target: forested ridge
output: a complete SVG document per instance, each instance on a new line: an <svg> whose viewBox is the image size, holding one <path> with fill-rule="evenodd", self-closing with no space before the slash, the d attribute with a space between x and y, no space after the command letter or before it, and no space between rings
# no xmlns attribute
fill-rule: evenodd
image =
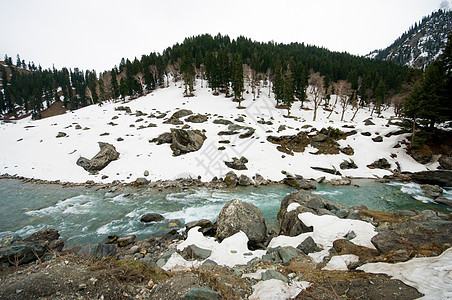
<svg viewBox="0 0 452 300"><path fill-rule="evenodd" d="M257 42L245 37L235 39L219 34L215 36L206 34L188 38L166 49L161 53L153 53L131 60L123 58L119 64L110 70L98 74L94 71L84 71L77 69L44 69L31 63L26 64L18 55L14 65L11 57L5 56L5 60L0 66L2 85L0 96L0 111L5 114L17 112L30 113L36 118L40 118L40 112L56 101L62 101L66 108L73 109L109 100L140 96L148 93L157 88L165 88L173 81L183 80L185 88L183 93L187 96L193 95L195 78L205 79L214 94L223 93L227 96L234 96L235 100L241 101L245 80L252 88L254 93L256 85L270 83L276 100L275 106L283 104L289 111L293 101L305 101L308 86L315 87L311 91L319 101L324 100L326 106L331 94L342 94L344 101L354 105L365 105L371 103L378 109L383 104L392 102L400 110L405 99L413 87L423 76L421 71L398 65L388 61L375 60L343 53L333 52L326 49L301 43L280 44L272 42Z"/></svg>

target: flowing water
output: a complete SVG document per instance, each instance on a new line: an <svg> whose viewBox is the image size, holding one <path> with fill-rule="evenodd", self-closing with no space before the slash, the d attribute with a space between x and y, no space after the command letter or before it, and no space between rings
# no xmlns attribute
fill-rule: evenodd
<svg viewBox="0 0 452 300"><path fill-rule="evenodd" d="M161 235L168 231L171 220L179 220L181 224L178 228L182 228L185 223L205 218L214 222L221 209L228 200L239 199L255 205L260 208L269 226L276 226L276 218L282 198L294 190L285 186L244 187L225 190L218 190L203 188L196 188L180 191L163 191L128 188L124 190L110 191L77 187L63 187L58 185L26 183L16 180L2 179L0 183L0 238L10 234L16 234L25 237L43 228L53 228L58 230L67 245L78 244L98 243L108 235L113 234L121 235L136 234L139 240L150 235ZM353 182L360 187L350 186L336 187L318 184L314 193L349 206L366 205L369 209L392 212L404 209L430 209L448 212L449 209L423 196L419 185L412 183L394 183L385 184L367 180L357 180ZM140 216L147 212L161 213L165 218L163 222L144 224L139 221ZM452 200L452 191L446 190L444 195Z"/></svg>

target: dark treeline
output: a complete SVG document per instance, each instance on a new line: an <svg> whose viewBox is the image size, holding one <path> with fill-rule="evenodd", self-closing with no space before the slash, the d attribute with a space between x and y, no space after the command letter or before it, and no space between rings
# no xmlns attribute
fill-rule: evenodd
<svg viewBox="0 0 452 300"><path fill-rule="evenodd" d="M205 79L214 93L224 93L241 101L245 78L254 88L261 80L272 83L275 97L278 103L290 107L294 100L305 100L309 77L316 73L322 80L322 97L326 99L336 91L337 82L346 81L350 86L351 92L348 98L360 98L364 104L372 102L381 105L396 95L404 91L404 85L414 77L419 77L420 72L389 62L364 58L345 53L333 52L323 48L297 43L285 44L256 42L244 37L233 39L219 34L215 36L206 34L185 39L183 43L174 45L166 49L161 53L152 53L133 60L122 59L119 65L108 71L98 74L94 71L82 71L78 69L43 69L32 64L27 65L18 56L16 65L9 56L4 57L7 67L0 66L2 85L0 96L0 110L5 113L12 113L19 106L27 112L31 112L35 118L39 118L44 103L51 104L56 101L62 100L66 108L74 109L112 99L123 99L127 96L135 97L149 92L157 88L169 86L169 78L184 81L186 96L193 95L195 78Z"/></svg>

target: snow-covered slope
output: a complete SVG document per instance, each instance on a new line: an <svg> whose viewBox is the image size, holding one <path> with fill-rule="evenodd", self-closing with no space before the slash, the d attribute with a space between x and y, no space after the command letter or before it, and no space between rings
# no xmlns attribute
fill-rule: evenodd
<svg viewBox="0 0 452 300"><path fill-rule="evenodd" d="M446 11L440 10L423 19L422 21L411 28L400 37L391 45L385 49L381 50L376 50L367 55L366 57L393 61L398 64L405 65L412 67L423 69L427 67L432 62L442 53L442 49L445 45L447 40L447 35L452 29L452 11Z"/></svg>
<svg viewBox="0 0 452 300"><path fill-rule="evenodd" d="M130 182L143 175L145 170L149 171L148 179L152 180L202 176L202 181L209 181L215 176L220 177L232 170L225 165L224 161L231 161L232 157L246 156L248 170L234 172L251 176L257 173L272 180L280 180L285 176L280 172L283 170L309 178L327 177L331 178L336 176L311 169L311 167L339 168L339 163L352 158L359 168L341 171L344 176L373 177L391 174L389 170L371 169L366 166L381 158L386 158L395 170L397 161L403 171L418 171L427 169L405 153L404 147L392 148L400 141L406 138L406 134L384 137L388 133L398 131L399 127L387 123L393 113L392 109L383 110L381 118L373 117L372 121L375 125L365 126L363 121L371 116L368 108L359 111L353 123L349 121L353 113L351 109L346 110L344 122L340 122L339 106L328 120L329 112L319 108L316 122L312 122L313 110L299 110L299 101L294 104L291 113L295 118L286 118L287 110L276 109L273 95L268 98L268 87L263 87L261 96L254 101L251 93L244 93L245 99L242 104L246 109L237 109L237 103L223 95L215 96L197 80L196 97L184 98L180 82L168 88L160 89L143 97L123 103L105 103L101 106L93 105L58 116L35 121L29 118L9 123L0 122L0 173L38 179L83 182L90 180L98 182L111 182L115 180ZM276 145L267 141L268 136L294 135L303 130L309 132L312 128L301 127L311 125L319 129L330 127L339 128L345 132L353 130L342 125L353 125L358 133L338 141L341 147L351 146L355 153L351 156L342 153L334 155L313 155L318 150L308 145L304 153L296 153L292 156L278 151ZM205 130L206 139L200 151L174 157L168 144L157 145L148 141L173 128L181 128L182 125L163 124L164 120L180 109L190 109L196 114L209 115L205 123L186 123L193 129ZM91 175L75 162L82 156L91 158L99 151L99 141L113 144L120 154L119 159L112 162L96 175ZM226 125L214 124L213 121L220 118L228 120L240 125L257 129L251 137L241 139L238 135L217 135L221 131L228 130ZM133 114L114 110L119 106L129 106ZM376 143L371 139L378 135L382 136L384 141ZM57 138L58 132L64 132L68 136ZM135 111L140 111L147 115L135 116ZM162 113L168 113L165 118L155 118ZM244 122L234 121L240 116L244 117ZM286 129L278 132L280 125L285 125ZM364 136L360 132L369 132L371 136ZM228 144L218 142L222 140L230 140ZM264 125L261 120L272 122ZM217 149L222 146L226 148L222 151ZM151 123L157 127L146 127ZM305 106L310 107L309 101Z"/></svg>

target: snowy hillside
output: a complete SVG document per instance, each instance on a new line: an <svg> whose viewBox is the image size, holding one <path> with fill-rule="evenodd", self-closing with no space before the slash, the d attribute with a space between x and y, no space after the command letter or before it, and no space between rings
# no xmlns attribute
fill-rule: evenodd
<svg viewBox="0 0 452 300"><path fill-rule="evenodd" d="M387 48L382 50L376 50L367 55L366 57L393 61L398 64L405 65L417 68L424 69L442 53L442 49L445 45L447 40L447 35L452 29L452 11L446 11L440 10L425 18L418 24L411 28L400 37L391 45Z"/></svg>
<svg viewBox="0 0 452 300"><path fill-rule="evenodd" d="M115 180L130 182L148 172L147 179L151 180L201 176L203 181L210 181L214 176L221 177L230 171L251 176L257 173L268 179L281 180L284 176L282 170L309 178L338 178L338 176L315 170L310 167L336 168L343 176L366 177L379 177L392 173L386 169L369 168L368 165L381 158L385 158L391 164L390 169L396 169L398 163L403 171L424 171L427 167L418 163L405 153L405 145L397 146L408 135L404 134L391 134L401 129L397 126L387 124L393 113L393 109L382 111L382 117L373 116L371 122L364 123L370 116L370 108L363 108L357 114L353 122L349 122L354 112L349 106L342 123L339 105L328 120L329 111L319 107L316 123L312 121L313 111L305 107L312 107L312 103L306 101L304 109L300 110L300 103L296 102L291 111L291 118L287 118L287 109L275 109L273 94L268 98L268 87L263 87L260 97L253 101L253 94L244 93L243 109L236 108L238 104L223 95L215 96L198 79L194 98L184 98L180 82L142 97L125 102L106 102L101 106L93 105L61 115L34 121L29 118L9 123L0 122L0 173L38 179L83 182L90 180L97 182L111 182ZM267 141L268 136L292 136L304 131L309 138L317 137L321 128L335 127L347 134L345 139L338 139L335 148L345 149L348 145L353 151L347 155L342 150L335 154L312 154L318 151L311 142L303 152L284 153L277 150L278 145ZM199 150L178 156L173 156L169 144L159 144L149 141L172 128L183 128L202 130L207 138ZM119 159L112 162L96 175L91 175L76 163L81 156L91 158L99 151L98 141L112 144L120 154ZM164 124L172 114L181 109L191 110L194 115L201 114L207 116L207 121L200 123L189 122L186 117L181 117L182 125ZM242 156L248 159L247 170L237 171L226 166L225 162ZM358 168L341 170L339 166L345 160L353 160ZM116 109L120 106L128 106L131 112ZM218 124L227 120L236 125ZM429 168L437 168L434 162Z"/></svg>

